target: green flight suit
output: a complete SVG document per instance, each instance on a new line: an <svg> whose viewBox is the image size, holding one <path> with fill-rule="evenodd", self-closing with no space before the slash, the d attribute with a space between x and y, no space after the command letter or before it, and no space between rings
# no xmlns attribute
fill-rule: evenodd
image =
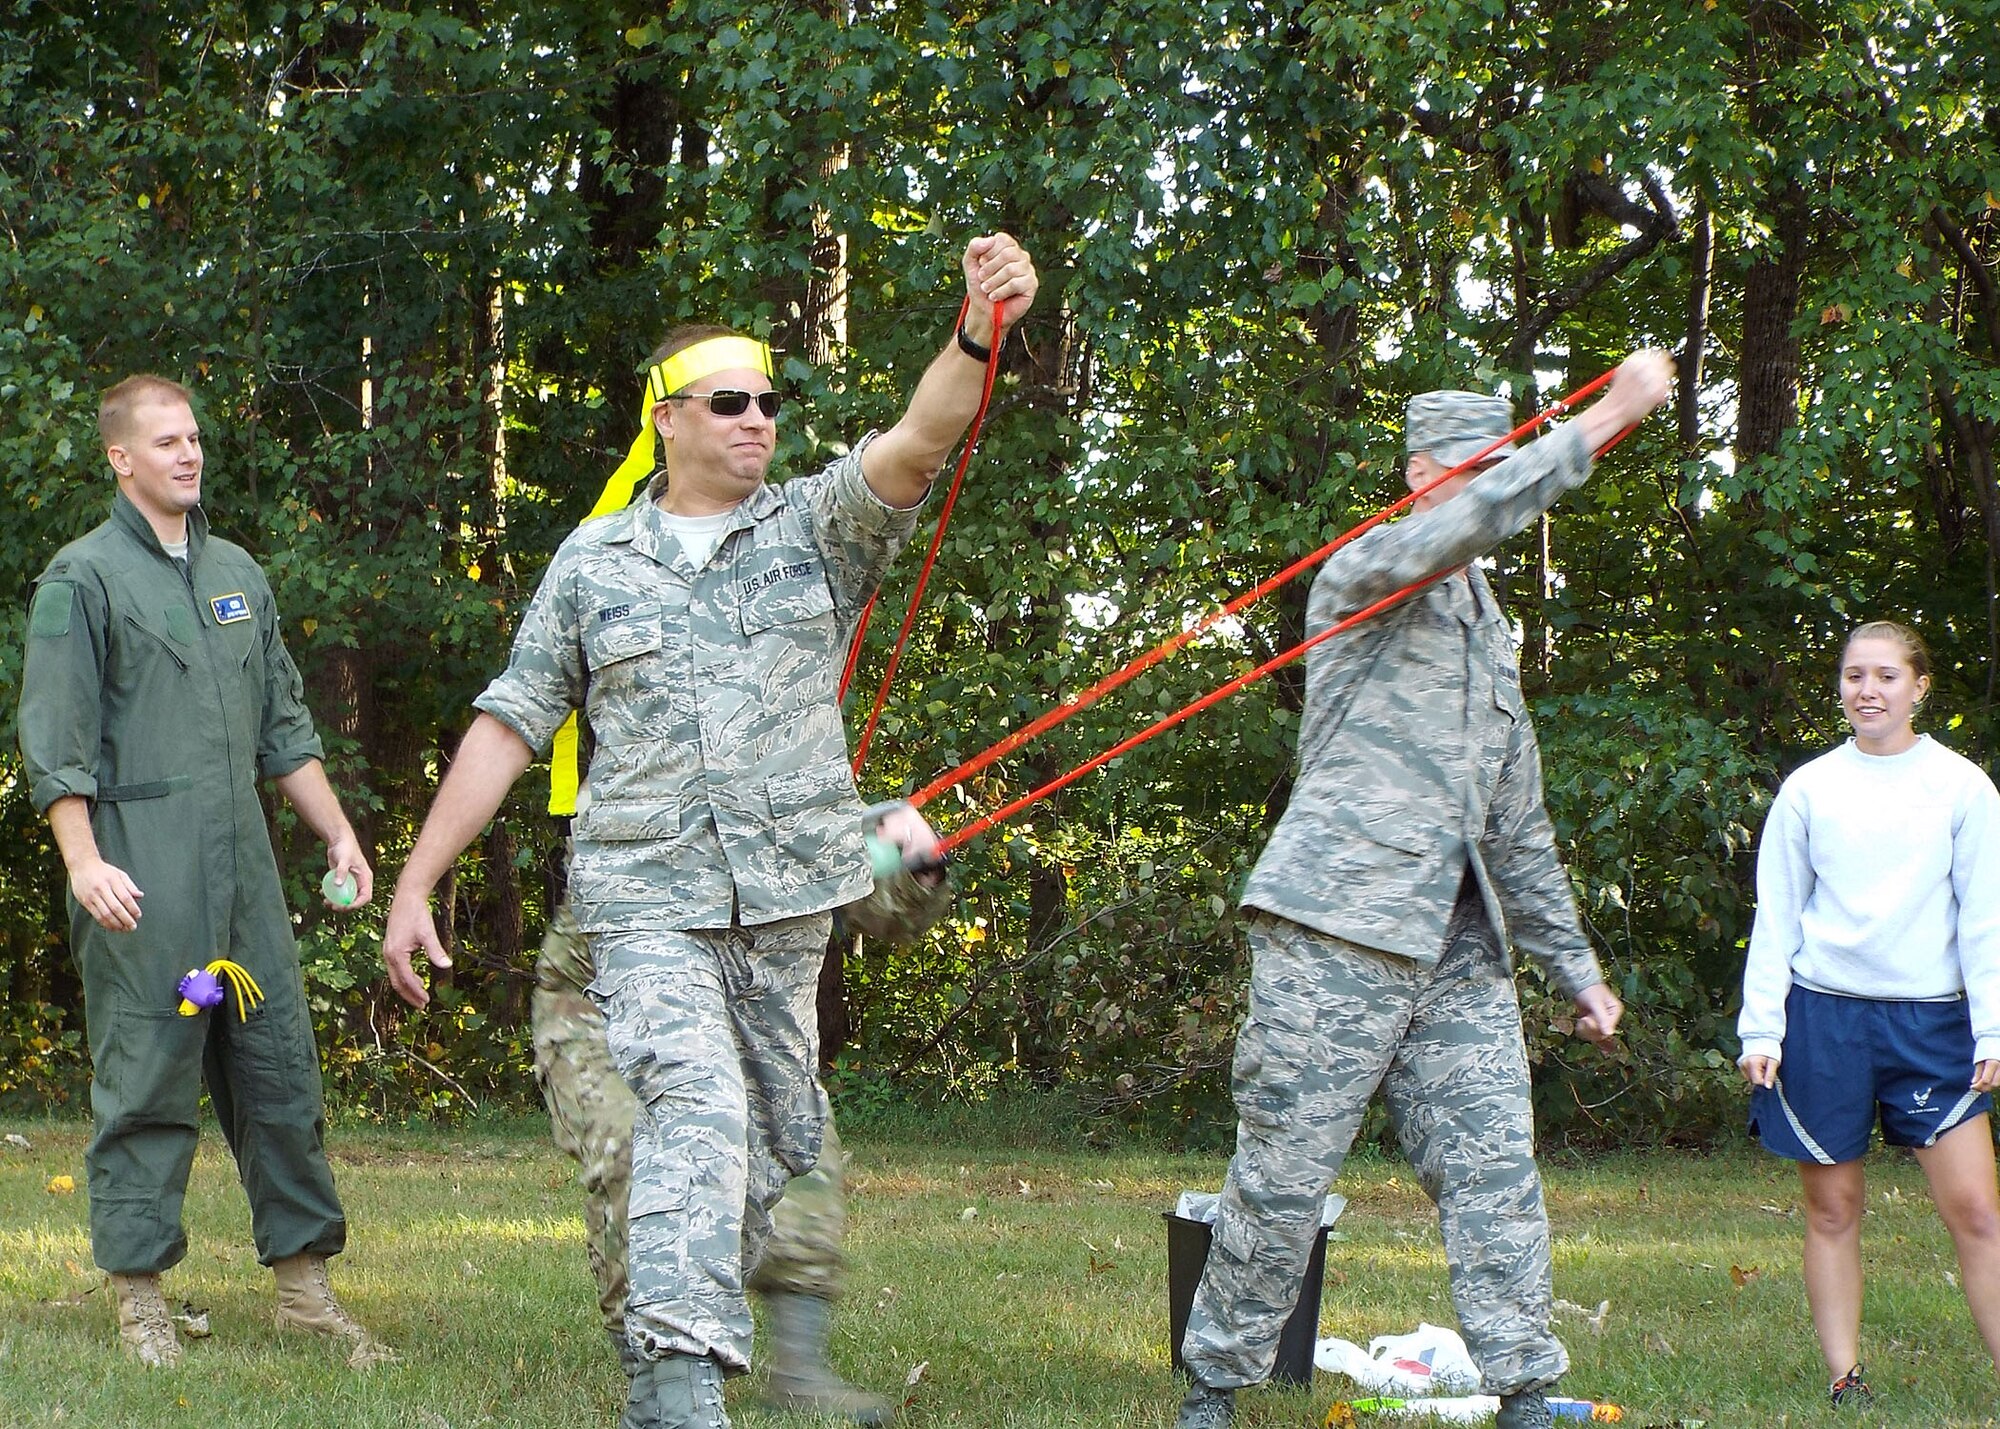
<svg viewBox="0 0 2000 1429"><path fill-rule="evenodd" d="M304 1252L332 1255L345 1246L345 1220L324 1154L321 1080L292 932L257 780L285 775L324 754L303 701L303 683L282 642L275 603L262 571L243 549L210 534L200 509L190 512L187 564L168 555L141 513L121 492L108 521L61 550L39 578L30 616L18 720L19 742L38 811L69 795L87 798L100 855L130 876L144 895L135 931L108 932L69 898L71 948L84 984L96 1129L86 1156L94 1259L107 1272L161 1272L187 1253L180 1213L196 1143L199 1094L203 1079L250 1201L257 1254L264 1264ZM234 998L189 1018L177 1014L181 975L220 956L242 964L262 988L264 1000L240 1016Z"/></svg>

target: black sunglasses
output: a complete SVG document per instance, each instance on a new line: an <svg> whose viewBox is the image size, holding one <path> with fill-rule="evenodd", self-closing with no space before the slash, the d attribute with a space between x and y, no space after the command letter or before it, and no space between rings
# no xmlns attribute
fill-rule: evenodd
<svg viewBox="0 0 2000 1429"><path fill-rule="evenodd" d="M775 389L752 393L745 390L724 388L707 393L693 393L677 394L666 399L670 401L699 400L707 402L712 413L720 417L734 417L744 415L753 399L764 417L775 419L782 405L783 395Z"/></svg>

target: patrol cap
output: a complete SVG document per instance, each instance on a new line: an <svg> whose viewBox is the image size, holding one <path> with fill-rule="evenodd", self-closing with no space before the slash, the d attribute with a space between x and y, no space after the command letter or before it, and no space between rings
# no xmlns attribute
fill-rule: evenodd
<svg viewBox="0 0 2000 1429"><path fill-rule="evenodd" d="M1411 454L1427 452L1448 468L1473 457L1509 434L1513 427L1511 405L1506 399L1481 393L1455 390L1437 390L1411 397L1406 408L1406 451ZM1515 447L1509 440L1494 449L1491 459L1499 460Z"/></svg>

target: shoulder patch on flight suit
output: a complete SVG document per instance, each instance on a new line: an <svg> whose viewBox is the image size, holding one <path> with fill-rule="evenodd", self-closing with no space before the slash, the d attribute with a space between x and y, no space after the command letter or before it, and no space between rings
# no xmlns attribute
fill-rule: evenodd
<svg viewBox="0 0 2000 1429"><path fill-rule="evenodd" d="M67 635L70 629L74 594L73 586L68 582L52 582L43 583L38 589L31 607L30 632L31 637L55 638Z"/></svg>
<svg viewBox="0 0 2000 1429"><path fill-rule="evenodd" d="M220 626L251 619L252 613L246 594L241 591L213 597L209 602L216 621Z"/></svg>

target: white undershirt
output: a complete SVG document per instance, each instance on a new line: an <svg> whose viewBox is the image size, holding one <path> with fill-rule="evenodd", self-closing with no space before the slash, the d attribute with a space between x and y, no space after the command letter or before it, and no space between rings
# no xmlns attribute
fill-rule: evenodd
<svg viewBox="0 0 2000 1429"><path fill-rule="evenodd" d="M718 547L735 513L733 509L706 516L689 516L673 514L662 509L660 513L663 527L677 539L692 565L698 570L704 566Z"/></svg>

